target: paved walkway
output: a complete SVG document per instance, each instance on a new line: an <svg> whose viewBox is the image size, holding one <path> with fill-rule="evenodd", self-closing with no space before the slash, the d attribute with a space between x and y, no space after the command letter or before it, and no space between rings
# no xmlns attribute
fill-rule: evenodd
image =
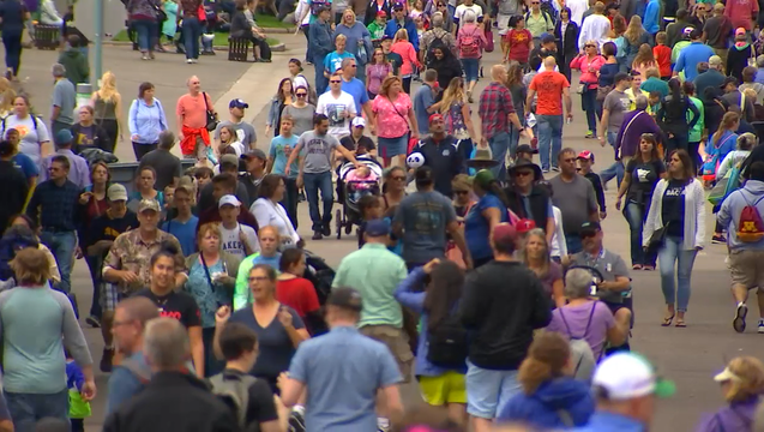
<svg viewBox="0 0 764 432"><path fill-rule="evenodd" d="M737 335L730 326L734 308L728 290L729 280L724 263L726 247L709 243L696 260L692 286L693 291L685 329L663 328L659 325L664 309L658 272L636 272L633 276L636 323L633 333L632 347L650 358L658 367L660 374L676 381L678 389L676 396L659 404L654 431L691 430L695 426L701 413L709 411L722 404L721 392L711 378L732 357L745 354L764 358L764 346L755 333L755 307L750 311L748 334ZM190 74L198 74L206 90L215 98L217 111L226 112L228 100L234 97L243 97L250 105L261 148L267 149L270 138L264 136L265 110L258 112L272 98L279 80L287 75L287 62L290 57L304 57L301 49L275 55L272 65L251 65L227 62L219 54L215 59L203 57L199 65L185 66L181 57L170 54L159 56L155 62L141 62L129 48L111 47L104 51L105 69L117 72L119 87L128 104L141 81L153 81L158 87L157 94L166 107L173 107L176 99L185 92L184 81ZM25 51L21 75L31 77L27 87L32 89L34 105L42 112L46 112L51 86L48 70L56 57L52 52ZM578 95L574 95L574 122L565 126L563 145L579 150L587 149L595 151L598 171L612 163L612 150L601 148L595 140L584 140L585 120ZM613 207L615 186L611 182L611 189L607 194L609 215L603 223L606 247L629 261L629 236L626 221ZM335 266L348 253L356 249L355 238L351 236L338 240L308 241L307 247ZM83 263L78 263L73 274L73 285L83 311L89 307L91 289L87 269ZM96 428L102 423L106 376L99 373L97 382L100 394L93 407L94 416L87 421L88 428ZM96 363L100 357L102 345L99 330L85 329ZM416 384L403 388L407 406L413 406L420 401ZM310 238L307 205L300 204L301 235ZM281 37L290 47L304 47L304 38ZM484 57L485 71L500 58L494 53ZM127 143L118 150L121 157L132 160L132 152ZM709 205L706 224L709 238L714 225ZM478 91L488 82L487 78L480 81ZM312 68L307 68L306 75L312 80ZM473 104L473 112L477 112L477 104Z"/></svg>

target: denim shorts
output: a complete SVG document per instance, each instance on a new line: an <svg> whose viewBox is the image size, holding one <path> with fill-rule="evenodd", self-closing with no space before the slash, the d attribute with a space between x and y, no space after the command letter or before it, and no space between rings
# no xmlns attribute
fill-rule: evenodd
<svg viewBox="0 0 764 432"><path fill-rule="evenodd" d="M521 387L517 379L518 370L493 370L477 367L467 360L468 370L466 376L467 397L468 403L467 410L470 415L486 419L494 419L502 410L511 398L521 392Z"/></svg>
<svg viewBox="0 0 764 432"><path fill-rule="evenodd" d="M407 154L409 135L408 133L400 137L394 138L388 138L378 137L378 143L380 156L384 158L390 158L395 156Z"/></svg>
<svg viewBox="0 0 764 432"><path fill-rule="evenodd" d="M464 70L465 78L465 82L468 83L473 81L477 81L478 77L480 58L462 58L461 61Z"/></svg>

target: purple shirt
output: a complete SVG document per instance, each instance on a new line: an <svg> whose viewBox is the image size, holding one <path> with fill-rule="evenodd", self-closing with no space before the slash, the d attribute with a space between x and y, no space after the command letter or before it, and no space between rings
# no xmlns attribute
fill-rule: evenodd
<svg viewBox="0 0 764 432"><path fill-rule="evenodd" d="M70 167L67 179L79 187L78 188L83 189L91 184L90 173L87 162L85 159L75 154L69 149L59 149L55 154L47 157L43 160L38 183L40 183L48 179L48 167L50 166L53 156L58 155L63 155L67 157L70 163Z"/></svg>
<svg viewBox="0 0 764 432"><path fill-rule="evenodd" d="M562 280L562 267L557 263L553 261L549 261L549 267L546 274L542 277L539 278L546 294L551 297L553 293L553 286L554 282L558 280Z"/></svg>
<svg viewBox="0 0 764 432"><path fill-rule="evenodd" d="M624 116L623 122L617 136L616 142L620 152L620 157L632 157L638 153L641 135L645 133L653 133L657 138L663 136L663 133L651 116L643 110L628 111Z"/></svg>
<svg viewBox="0 0 764 432"><path fill-rule="evenodd" d="M741 402L734 402L713 414L704 415L696 431L701 432L730 431L745 431L750 430L760 399L755 396L748 400Z"/></svg>
<svg viewBox="0 0 764 432"><path fill-rule="evenodd" d="M607 338L607 331L615 325L614 317L608 306L599 301L591 301L583 304L555 309L552 313L552 319L546 330L560 333L572 338L584 338L590 346L592 350L595 360L599 359L605 342ZM591 321L588 332L586 332L586 327L591 315ZM565 321L569 325L570 332L566 329ZM564 316L565 322L561 316L561 312ZM592 314L593 307L595 308Z"/></svg>

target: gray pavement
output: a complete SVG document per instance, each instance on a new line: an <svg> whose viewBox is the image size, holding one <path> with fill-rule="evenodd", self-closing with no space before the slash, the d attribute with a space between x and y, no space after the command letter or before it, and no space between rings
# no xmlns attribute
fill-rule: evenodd
<svg viewBox="0 0 764 432"><path fill-rule="evenodd" d="M710 238L714 220L708 207L706 223L709 241L695 262L692 285L693 292L687 319L688 328L664 328L659 325L664 309L659 272L634 272L633 280L636 322L633 333L632 348L652 359L661 374L676 381L678 392L673 398L660 402L653 430L658 432L688 430L696 425L701 413L713 410L724 403L720 391L711 378L730 358L744 354L764 358L764 344L758 345L755 322L756 308L752 306L747 334L737 335L730 326L734 311L729 289L729 279L724 262L727 249L722 245L710 245ZM258 132L260 148L267 149L270 138L263 135L268 102L279 80L287 75L287 58L304 56L304 38L281 37L292 50L274 56L272 65L228 63L220 53L215 59L203 58L199 65L186 66L179 55L162 55L154 62L141 62L133 52L124 47L107 47L104 52L105 68L116 72L120 89L128 103L140 82L147 80L157 84L157 94L169 111L177 98L185 91L184 80L193 72L200 77L204 87L215 99L219 111L233 97L242 97L251 104L250 114ZM50 65L55 59L54 53L25 50L21 75L31 77L27 85L32 89L34 105L45 114L52 85L48 73ZM605 169L612 161L612 150L600 147L596 140L584 140L586 124L578 95L574 95L574 122L565 126L563 145L572 147L578 151L588 149L596 153L596 170ZM629 261L629 232L625 219L613 206L616 186L611 182L607 197L609 214L603 223L606 247ZM325 258L331 265L336 266L345 255L356 249L355 236L344 237L339 241L334 238L308 242L307 248ZM83 312L88 310L91 296L88 272L84 263L78 263L73 274L73 285ZM95 430L102 422L107 377L99 372L97 382L100 394L93 406L93 417L86 422L88 429ZM100 356L102 341L98 330L86 328L85 332L96 362ZM422 402L415 383L404 387L405 404L410 407ZM300 205L301 235L310 238L307 207L304 203ZM491 53L484 58L485 70L499 60L499 54ZM120 156L133 155L128 142L120 148ZM487 77L478 83L478 92L489 82ZM312 67L306 69L306 75L312 80ZM473 112L477 112L477 104L473 104Z"/></svg>

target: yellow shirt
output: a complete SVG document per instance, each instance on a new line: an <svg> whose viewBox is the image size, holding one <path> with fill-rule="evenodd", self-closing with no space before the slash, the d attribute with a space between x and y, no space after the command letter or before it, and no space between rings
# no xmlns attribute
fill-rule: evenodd
<svg viewBox="0 0 764 432"><path fill-rule="evenodd" d="M635 110L636 108L636 97L637 97L634 93L632 88L628 88L624 93L629 97L630 101L631 101L630 110ZM647 98L649 98L649 92L640 89L641 94L645 96ZM647 113L652 115L653 114L650 106L648 103L648 106L646 110Z"/></svg>

